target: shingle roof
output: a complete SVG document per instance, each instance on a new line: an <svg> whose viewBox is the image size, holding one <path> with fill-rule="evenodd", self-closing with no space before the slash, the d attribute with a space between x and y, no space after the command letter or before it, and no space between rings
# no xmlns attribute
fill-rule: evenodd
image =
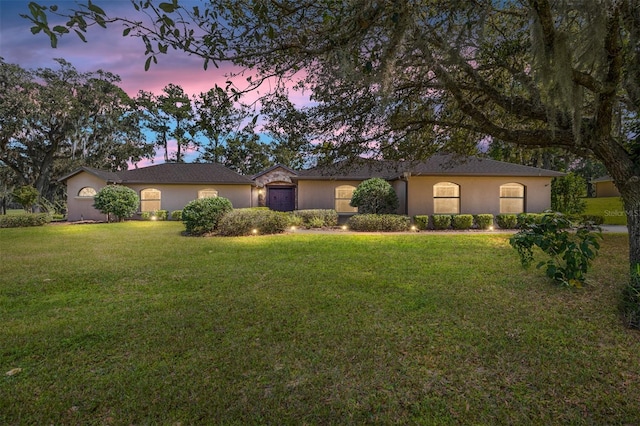
<svg viewBox="0 0 640 426"><path fill-rule="evenodd" d="M298 176L293 180L316 180L320 179L349 180L360 180L375 177L380 177L390 180L397 179L407 172L415 176L438 175L496 176L543 176L548 177L563 176L564 173L489 159L474 157L464 157L449 155L435 155L421 162L382 161L363 159L321 167L317 167L299 172Z"/></svg>
<svg viewBox="0 0 640 426"><path fill-rule="evenodd" d="M252 180L248 177L239 174L217 163L165 163L147 167L118 172L118 176L122 179L122 183L143 183L186 184L213 183L222 184L252 184Z"/></svg>
<svg viewBox="0 0 640 426"><path fill-rule="evenodd" d="M613 181L613 180L609 175L605 175L591 180L592 183L609 182Z"/></svg>
<svg viewBox="0 0 640 426"><path fill-rule="evenodd" d="M219 164L205 163L165 163L142 168L115 172L104 171L87 167L82 167L59 180L64 181L82 171L90 173L108 182L132 184L136 183L155 184L243 184L252 185L253 181L248 177L239 174Z"/></svg>

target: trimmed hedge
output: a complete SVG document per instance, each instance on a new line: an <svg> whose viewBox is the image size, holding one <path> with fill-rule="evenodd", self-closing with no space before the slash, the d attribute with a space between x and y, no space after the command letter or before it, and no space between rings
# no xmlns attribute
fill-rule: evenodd
<svg viewBox="0 0 640 426"><path fill-rule="evenodd" d="M452 216L450 215L443 215L440 214L436 215L432 215L431 222L433 228L437 230L443 230L448 229L451 227L452 221Z"/></svg>
<svg viewBox="0 0 640 426"><path fill-rule="evenodd" d="M490 228L493 224L494 218L493 214L478 214L474 216L476 227L479 229L485 230Z"/></svg>
<svg viewBox="0 0 640 426"><path fill-rule="evenodd" d="M539 224L541 223L542 218L545 214L531 213L521 213L517 215L517 228L521 228L526 225Z"/></svg>
<svg viewBox="0 0 640 426"><path fill-rule="evenodd" d="M175 210L170 213L170 218L171 220L180 221L182 220L182 210Z"/></svg>
<svg viewBox="0 0 640 426"><path fill-rule="evenodd" d="M223 215L218 224L218 235L225 236L245 236L254 234L254 230L260 234L275 234L284 232L289 225L289 214L262 208L244 208L233 210Z"/></svg>
<svg viewBox="0 0 640 426"><path fill-rule="evenodd" d="M405 216L389 214L357 214L349 218L346 225L350 230L366 232L400 232L409 230L411 221L409 217Z"/></svg>
<svg viewBox="0 0 640 426"><path fill-rule="evenodd" d="M227 198L221 197L210 197L190 201L184 208L182 212L182 220L185 225L188 234L198 235L213 231L217 229L219 221L224 214L233 210L232 204Z"/></svg>
<svg viewBox="0 0 640 426"><path fill-rule="evenodd" d="M581 216L580 224L581 223L582 224L591 223L598 226L603 225L605 220L604 216L598 215L587 215L585 214Z"/></svg>
<svg viewBox="0 0 640 426"><path fill-rule="evenodd" d="M50 214L44 213L23 213L25 214L7 215L0 215L0 228L10 228L23 227L42 226L47 223L51 222L52 218Z"/></svg>
<svg viewBox="0 0 640 426"><path fill-rule="evenodd" d="M502 229L515 229L517 225L517 216L514 214L498 214L496 217L496 224Z"/></svg>
<svg viewBox="0 0 640 426"><path fill-rule="evenodd" d="M452 227L457 230L466 230L470 229L473 224L473 215L467 214L452 215Z"/></svg>
<svg viewBox="0 0 640 426"><path fill-rule="evenodd" d="M152 220L163 221L167 220L168 215L168 211L166 210L156 210L158 211L148 212L142 212L141 215L141 219L144 220Z"/></svg>
<svg viewBox="0 0 640 426"><path fill-rule="evenodd" d="M307 210L299 210L292 212L292 216L298 217L302 219L302 223L295 226L316 227L330 227L337 226L338 222L338 214L335 210L329 209L309 209ZM320 225L320 220L322 221L322 225ZM311 226L313 221L313 226Z"/></svg>
<svg viewBox="0 0 640 426"><path fill-rule="evenodd" d="M414 222L416 226L419 230L424 230L428 229L429 221L429 216L427 215L418 215L414 216Z"/></svg>

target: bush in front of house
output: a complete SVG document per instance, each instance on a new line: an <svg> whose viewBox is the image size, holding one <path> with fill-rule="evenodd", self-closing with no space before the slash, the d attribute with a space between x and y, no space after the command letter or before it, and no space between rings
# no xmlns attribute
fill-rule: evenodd
<svg viewBox="0 0 640 426"><path fill-rule="evenodd" d="M466 230L470 229L473 224L473 215L469 214L460 214L452 216L452 227L457 230Z"/></svg>
<svg viewBox="0 0 640 426"><path fill-rule="evenodd" d="M289 225L289 216L287 213L258 208L243 208L233 210L223 215L218 224L218 235L225 236L244 236L253 234L254 230L259 234L275 234L284 232Z"/></svg>
<svg viewBox="0 0 640 426"><path fill-rule="evenodd" d="M139 197L135 191L127 187L119 185L108 185L99 190L94 197L94 202L93 207L102 213L107 215L109 223L113 215L117 221L121 221L134 215L138 208L139 204Z"/></svg>
<svg viewBox="0 0 640 426"><path fill-rule="evenodd" d="M598 215L592 215L583 214L580 218L580 224L590 224L588 223L598 226L603 225L605 220L604 216Z"/></svg>
<svg viewBox="0 0 640 426"><path fill-rule="evenodd" d="M338 213L332 209L307 209L305 210L299 210L292 212L293 216L299 217L303 220L301 226L312 227L311 224L318 225L322 220L322 225L316 227L330 227L337 226L338 222Z"/></svg>
<svg viewBox="0 0 640 426"><path fill-rule="evenodd" d="M219 222L223 215L233 210L232 203L227 198L221 197L209 197L191 201L182 209L182 220L185 225L186 232L193 235L199 235L216 230Z"/></svg>
<svg viewBox="0 0 640 426"><path fill-rule="evenodd" d="M498 214L496 217L496 224L502 229L515 229L517 225L517 216L514 214Z"/></svg>
<svg viewBox="0 0 640 426"><path fill-rule="evenodd" d="M452 217L451 215L447 215L435 214L437 215L432 215L432 221L431 219L432 227L436 230L443 230L448 229L451 227L452 221Z"/></svg>
<svg viewBox="0 0 640 426"><path fill-rule="evenodd" d="M30 227L35 226L41 226L47 223L51 222L52 218L50 214L44 213L22 213L24 214L8 215L0 215L0 228Z"/></svg>
<svg viewBox="0 0 640 426"><path fill-rule="evenodd" d="M175 210L170 213L170 218L171 220L180 221L182 220L182 210Z"/></svg>
<svg viewBox="0 0 640 426"><path fill-rule="evenodd" d="M475 222L477 228L483 230L489 229L493 224L494 218L493 214L478 214L474 216Z"/></svg>
<svg viewBox="0 0 640 426"><path fill-rule="evenodd" d="M350 205L358 208L358 213L363 214L392 214L396 212L398 208L399 201L396 193L392 186L385 180L381 178L371 178L360 183L353 193Z"/></svg>
<svg viewBox="0 0 640 426"><path fill-rule="evenodd" d="M167 220L168 214L169 213L165 210L159 210L155 211L147 212L142 212L141 215L141 219L144 220L152 220L163 221Z"/></svg>
<svg viewBox="0 0 640 426"><path fill-rule="evenodd" d="M521 213L517 215L517 222L516 227L519 228L530 225L535 224L539 224L541 221L544 214L536 213Z"/></svg>
<svg viewBox="0 0 640 426"><path fill-rule="evenodd" d="M411 219L406 216L391 214L357 214L349 218L346 224L349 229L354 231L373 232L399 232L408 231L410 227Z"/></svg>
<svg viewBox="0 0 640 426"><path fill-rule="evenodd" d="M414 217L414 222L418 230L424 230L428 229L429 217L428 215L417 215L415 216Z"/></svg>

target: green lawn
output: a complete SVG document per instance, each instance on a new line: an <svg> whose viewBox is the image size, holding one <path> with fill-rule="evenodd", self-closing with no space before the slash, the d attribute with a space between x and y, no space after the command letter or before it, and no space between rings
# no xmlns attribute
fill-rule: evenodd
<svg viewBox="0 0 640 426"><path fill-rule="evenodd" d="M605 224L616 225L626 225L627 223L624 206L620 197L603 197L599 198L585 198L587 205L586 211L583 214L604 216Z"/></svg>
<svg viewBox="0 0 640 426"><path fill-rule="evenodd" d="M180 223L131 222L122 224L66 225L0 230L0 424L620 424L637 424L640 417L640 334L623 328L616 307L627 270L627 235L607 235L587 288L575 291L553 286L539 269L522 270L506 235L453 234L361 235L285 235L237 238L182 238Z"/></svg>

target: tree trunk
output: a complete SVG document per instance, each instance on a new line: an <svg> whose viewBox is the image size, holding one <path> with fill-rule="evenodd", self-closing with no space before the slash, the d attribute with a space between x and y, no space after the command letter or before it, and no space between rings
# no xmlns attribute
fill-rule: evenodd
<svg viewBox="0 0 640 426"><path fill-rule="evenodd" d="M631 270L635 271L636 265L640 264L640 196L636 195L635 197L623 195L623 199L627 218L629 237L629 258ZM640 193L640 183L635 185L637 190L636 193Z"/></svg>

